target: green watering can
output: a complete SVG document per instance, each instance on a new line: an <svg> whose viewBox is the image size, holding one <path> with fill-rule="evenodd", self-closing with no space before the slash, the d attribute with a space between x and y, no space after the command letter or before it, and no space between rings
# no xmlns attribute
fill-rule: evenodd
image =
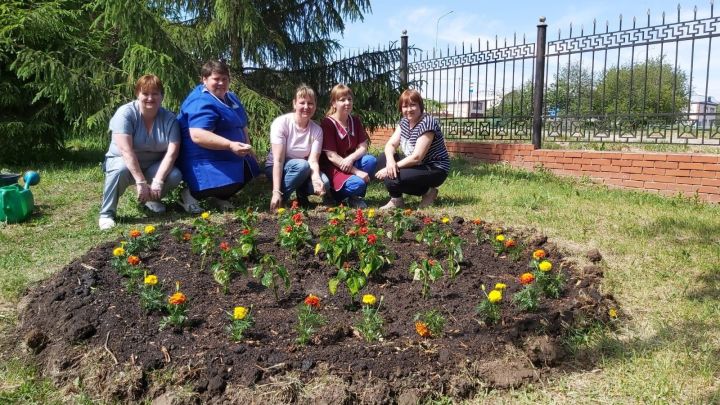
<svg viewBox="0 0 720 405"><path fill-rule="evenodd" d="M23 221L29 216L34 208L34 201L30 186L38 184L40 180L39 174L34 171L28 171L23 175L24 187L21 187L17 182L20 176L17 174L0 174L0 222L15 223Z"/></svg>

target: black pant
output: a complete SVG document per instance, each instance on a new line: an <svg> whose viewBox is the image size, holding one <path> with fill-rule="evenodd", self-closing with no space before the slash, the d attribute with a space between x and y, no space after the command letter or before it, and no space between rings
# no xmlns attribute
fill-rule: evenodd
<svg viewBox="0 0 720 405"><path fill-rule="evenodd" d="M384 178L384 184L391 197L396 198L400 198L404 194L420 196L428 192L431 187L437 187L441 185L447 177L448 173L442 170L426 164L421 164L416 166L398 169L398 176L394 179ZM386 157L383 152L377 159L377 171L386 167ZM402 158L398 154L394 154L395 160L398 161Z"/></svg>

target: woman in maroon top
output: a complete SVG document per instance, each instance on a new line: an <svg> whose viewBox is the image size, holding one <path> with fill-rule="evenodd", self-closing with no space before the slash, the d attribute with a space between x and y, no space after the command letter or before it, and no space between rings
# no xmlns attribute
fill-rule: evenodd
<svg viewBox="0 0 720 405"><path fill-rule="evenodd" d="M351 89L345 85L339 83L330 91L330 108L321 124L323 131L323 152L320 162L321 171L327 178L335 202L341 202L347 198L349 207L366 209L367 205L363 199L366 193L367 185L374 174L377 162L375 157L367 154L368 142L368 137L358 117L351 116L353 104L353 95Z"/></svg>

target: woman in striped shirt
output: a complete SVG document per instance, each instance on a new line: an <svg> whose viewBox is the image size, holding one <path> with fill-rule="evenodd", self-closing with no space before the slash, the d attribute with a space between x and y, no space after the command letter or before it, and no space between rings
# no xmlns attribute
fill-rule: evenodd
<svg viewBox="0 0 720 405"><path fill-rule="evenodd" d="M378 170L375 177L383 181L392 199L380 209L404 208L403 194L423 196L418 208L425 208L433 204L438 194L438 188L447 178L450 167L449 155L446 148L444 138L437 120L424 112L424 106L422 97L418 91L410 89L404 91L400 97L398 104L402 117L397 127L385 146L383 155L378 158ZM403 154L395 152L399 146Z"/></svg>

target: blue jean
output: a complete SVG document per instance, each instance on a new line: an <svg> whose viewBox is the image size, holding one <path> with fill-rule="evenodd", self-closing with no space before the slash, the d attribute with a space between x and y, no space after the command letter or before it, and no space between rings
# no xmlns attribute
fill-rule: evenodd
<svg viewBox="0 0 720 405"><path fill-rule="evenodd" d="M105 180L103 192L103 199L100 211L100 217L104 217L115 218L117 207L120 197L129 186L135 184L135 180L126 165L122 157L108 157L104 162ZM167 176L161 194L162 197L169 191L178 186L182 179L182 173L174 167ZM146 179L150 180L154 177L160 166L160 161L142 169Z"/></svg>
<svg viewBox="0 0 720 405"><path fill-rule="evenodd" d="M308 161L304 159L289 159L284 162L281 190L285 202L289 201L292 193L296 192L298 198L302 198L314 194L314 190L311 179L311 169ZM273 166L265 166L265 172L268 178L272 181L273 175Z"/></svg>
<svg viewBox="0 0 720 405"><path fill-rule="evenodd" d="M336 201L342 201L350 197L364 197L367 190L367 184L359 176L352 175L343 185L339 191L332 190L332 194ZM354 162L354 167L368 173L371 179L375 174L377 163L375 156L369 154L365 154L359 159ZM326 185L326 189L330 189L330 187Z"/></svg>

